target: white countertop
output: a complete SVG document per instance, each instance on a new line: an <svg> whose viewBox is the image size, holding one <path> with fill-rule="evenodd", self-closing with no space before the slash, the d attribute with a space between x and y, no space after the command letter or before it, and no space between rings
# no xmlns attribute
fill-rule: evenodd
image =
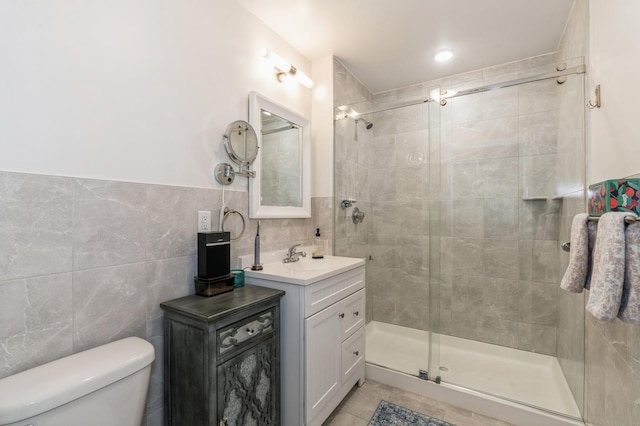
<svg viewBox="0 0 640 426"><path fill-rule="evenodd" d="M355 258L335 256L326 256L322 259L314 259L309 255L294 263L284 263L280 260L263 264L263 270L259 271L254 271L250 269L245 269L245 276L247 279L247 283L251 284L251 279L260 279L300 285L305 286L331 277L339 274L359 267L365 264L364 260L360 258Z"/></svg>

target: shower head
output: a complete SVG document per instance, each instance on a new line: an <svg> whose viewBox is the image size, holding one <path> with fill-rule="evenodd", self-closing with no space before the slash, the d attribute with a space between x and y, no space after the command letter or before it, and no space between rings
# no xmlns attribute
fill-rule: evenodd
<svg viewBox="0 0 640 426"><path fill-rule="evenodd" d="M364 122L367 130L371 129L373 127L373 123L370 122L362 118L356 118L355 121L357 127L357 123L360 121Z"/></svg>

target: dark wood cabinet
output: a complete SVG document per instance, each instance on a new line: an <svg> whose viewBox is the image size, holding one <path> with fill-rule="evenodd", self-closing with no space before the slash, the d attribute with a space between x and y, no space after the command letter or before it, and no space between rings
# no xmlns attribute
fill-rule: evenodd
<svg viewBox="0 0 640 426"><path fill-rule="evenodd" d="M284 295L283 291L248 285L234 291L209 298L198 296L189 296L165 302L160 305L165 314L165 424L173 426L223 426L267 426L280 425L280 298Z"/></svg>

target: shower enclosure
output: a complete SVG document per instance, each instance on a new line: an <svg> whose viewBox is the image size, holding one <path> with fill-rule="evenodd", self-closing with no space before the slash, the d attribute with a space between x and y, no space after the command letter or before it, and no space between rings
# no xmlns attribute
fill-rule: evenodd
<svg viewBox="0 0 640 426"><path fill-rule="evenodd" d="M566 256L558 247L566 235L566 224L573 214L584 209L585 165L584 140L584 69L582 58L557 62L550 57L516 63L370 97L366 101L337 106L334 131L335 179L334 254L367 259L367 363L439 383L451 384L570 418L580 419L583 405L584 338L581 297L566 297L558 287ZM359 211L360 223L354 216L355 207Z"/></svg>

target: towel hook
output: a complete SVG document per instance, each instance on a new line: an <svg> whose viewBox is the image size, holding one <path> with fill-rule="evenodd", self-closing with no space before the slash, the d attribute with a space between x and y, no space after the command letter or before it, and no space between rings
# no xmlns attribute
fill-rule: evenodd
<svg viewBox="0 0 640 426"><path fill-rule="evenodd" d="M587 108L591 109L600 108L601 106L601 101L600 86L598 83L595 88L595 99L593 104L591 100L590 100L586 103Z"/></svg>

